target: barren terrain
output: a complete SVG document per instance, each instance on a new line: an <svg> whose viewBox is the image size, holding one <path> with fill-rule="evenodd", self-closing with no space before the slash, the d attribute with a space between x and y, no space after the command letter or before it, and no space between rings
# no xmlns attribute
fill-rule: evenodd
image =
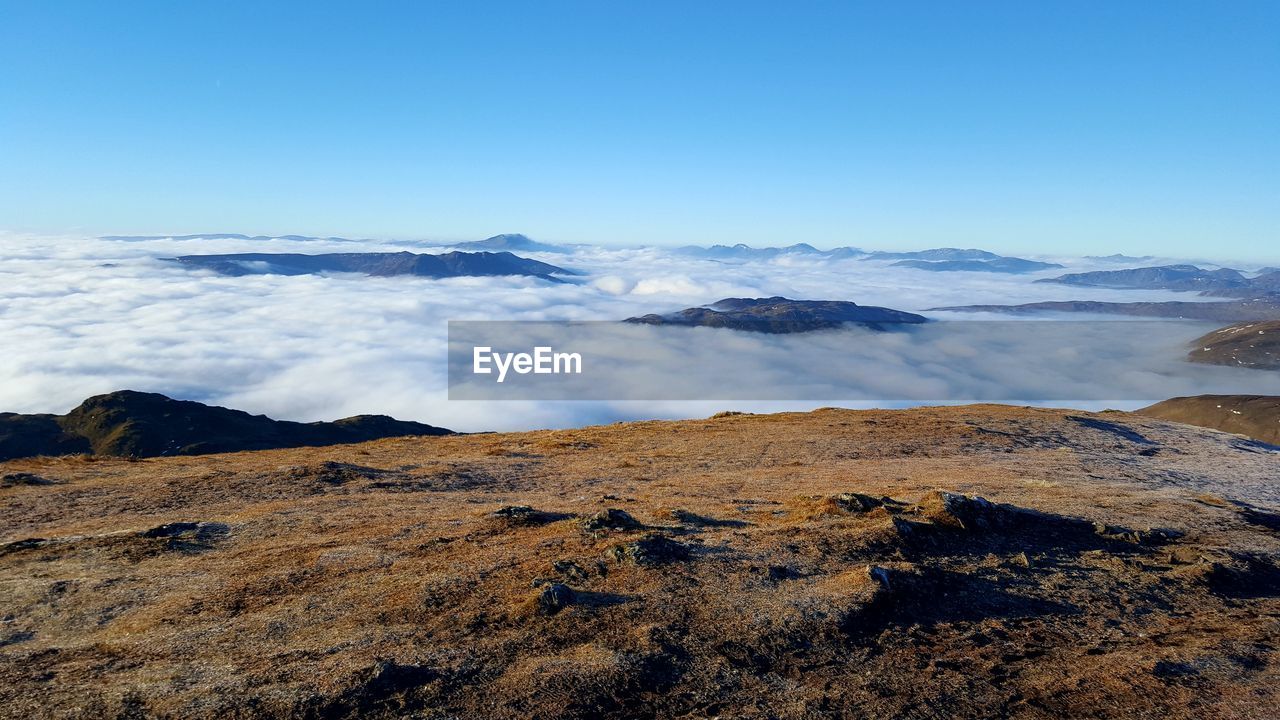
<svg viewBox="0 0 1280 720"><path fill-rule="evenodd" d="M14 460L0 466L0 717L332 718L933 717L1273 718L1280 696L1280 450L1245 438L1130 414L971 406L890 411L843 411L621 424L568 431L389 439L354 445L128 461L84 456Z"/></svg>

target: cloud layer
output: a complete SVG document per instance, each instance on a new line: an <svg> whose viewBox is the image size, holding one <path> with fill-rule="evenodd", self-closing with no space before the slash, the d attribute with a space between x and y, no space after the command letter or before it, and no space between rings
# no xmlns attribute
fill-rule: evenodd
<svg viewBox="0 0 1280 720"><path fill-rule="evenodd" d="M856 259L832 261L792 256L747 263L728 263L678 256L661 249L578 248L572 255L530 253L531 257L587 272L580 282L558 285L528 278L376 278L352 275L223 277L189 270L158 259L181 254L245 252L351 252L352 244L327 241L159 240L138 242L0 234L0 337L6 338L0 358L0 411L65 412L87 396L126 387L239 408L284 419L317 420L362 413L383 413L463 430L494 430L567 426L642 417L698 416L724 408L725 402L449 402L446 391L446 324L448 320L609 320L709 303L725 297L782 295L795 298L839 299L912 311L943 305L1079 299L1110 300L1187 299L1176 293L1093 290L1030 282L1063 271L1017 276L970 273L935 273ZM958 348L949 358L951 376L964 376L966 361L978 373L984 360ZM429 243L361 243L360 250L430 250ZM825 404L814 402L732 404L739 409L803 408ZM1115 266L1092 261L1068 260L1071 271Z"/></svg>

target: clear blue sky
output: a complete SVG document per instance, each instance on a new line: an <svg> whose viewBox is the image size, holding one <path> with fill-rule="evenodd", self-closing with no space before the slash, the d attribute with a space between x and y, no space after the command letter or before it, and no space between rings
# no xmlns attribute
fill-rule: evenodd
<svg viewBox="0 0 1280 720"><path fill-rule="evenodd" d="M0 2L0 229L104 233L221 231L458 238L517 231L552 241L631 243L853 244L881 248L959 245L1027 252L1211 254L1226 257L1280 257L1280 1L1106 2L481 2Z"/></svg>

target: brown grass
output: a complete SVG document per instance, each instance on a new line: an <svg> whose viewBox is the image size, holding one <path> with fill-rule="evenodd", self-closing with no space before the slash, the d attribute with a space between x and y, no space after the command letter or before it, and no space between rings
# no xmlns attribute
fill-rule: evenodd
<svg viewBox="0 0 1280 720"><path fill-rule="evenodd" d="M27 472L55 482L0 488L0 646L0 717L797 717L1268 717L1280 697L1275 649L1280 641L1279 539L1265 521L1278 499L1277 456L1221 435L1131 416L975 406L910 410L719 416L710 420L621 424L570 431L387 440L360 445L122 462L58 457L9 462L0 472ZM646 527L628 531L584 531L582 519L607 507L625 510ZM1098 535L1093 522L1124 529L1172 528L1177 540L1135 544ZM143 531L182 521L226 524L226 530L143 537ZM936 490L982 496L1003 505L969 516ZM565 585L569 604L548 612L539 600L551 584ZM633 550L651 536L665 539L648 549L685 549L667 558ZM842 492L899 501L862 510ZM1149 445L1079 418L1116 423L1145 437ZM496 517L493 511L518 504L533 507L538 516Z"/></svg>

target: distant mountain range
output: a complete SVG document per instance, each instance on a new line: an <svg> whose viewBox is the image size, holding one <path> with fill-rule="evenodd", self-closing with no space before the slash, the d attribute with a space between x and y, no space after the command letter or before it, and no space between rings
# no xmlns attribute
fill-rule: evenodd
<svg viewBox="0 0 1280 720"><path fill-rule="evenodd" d="M1173 301L1159 302L1046 301L1013 305L967 305L930 308L930 311L983 312L1010 314L1031 314L1051 312L1201 320L1230 323L1236 322L1280 319L1280 299L1257 298L1245 300L1218 302Z"/></svg>
<svg viewBox="0 0 1280 720"><path fill-rule="evenodd" d="M861 306L853 302L835 301L793 300L783 297L764 298L728 298L704 307L689 308L667 315L652 314L629 318L623 322L637 324L715 327L774 334L796 333L835 328L850 324L881 330L894 325L925 323L927 319L920 315L881 307Z"/></svg>
<svg viewBox="0 0 1280 720"><path fill-rule="evenodd" d="M263 235L250 235L235 233L204 233L200 234L174 235L116 235L100 236L103 240L127 242L134 242L158 240L174 240L181 241L204 240L228 240L265 241L277 240L298 241L364 242L364 240L338 237L326 237L295 235L269 236Z"/></svg>
<svg viewBox="0 0 1280 720"><path fill-rule="evenodd" d="M1280 272L1270 271L1250 279L1237 270L1225 268L1214 270L1207 270L1194 265L1169 265L1161 266L1066 274L1056 278L1042 279L1035 282L1116 289L1146 289L1188 291L1196 291L1206 295L1225 297L1260 297L1280 292Z"/></svg>
<svg viewBox="0 0 1280 720"><path fill-rule="evenodd" d="M375 276L409 275L436 278L467 276L530 276L561 283L557 275L575 275L574 271L538 261L520 257L508 252L485 252L469 253L455 251L437 255L406 252L386 253L340 253L313 255L285 253L251 253L179 256L170 260L192 269L210 270L224 275L237 276L262 274L301 275L328 272L352 272Z"/></svg>
<svg viewBox="0 0 1280 720"><path fill-rule="evenodd" d="M939 261L919 260L901 260L891 264L896 267L908 267L931 271L951 271L990 272L1010 274L1018 274L1065 267L1059 264L1035 261L1012 257L999 257L991 260L943 260Z"/></svg>
<svg viewBox="0 0 1280 720"><path fill-rule="evenodd" d="M1209 333L1193 342L1188 358L1192 362L1269 370L1280 370L1280 321L1235 324Z"/></svg>
<svg viewBox="0 0 1280 720"><path fill-rule="evenodd" d="M453 434L450 430L416 422L399 421L383 415L361 415L330 422L303 423L273 420L265 416L190 401L174 400L163 395L125 390L92 397L65 415L0 413L0 461L21 457L83 453L130 457L199 454L354 443L389 437Z"/></svg>
<svg viewBox="0 0 1280 720"><path fill-rule="evenodd" d="M800 243L784 247L773 247L755 248L740 243L731 246L721 245L713 245L709 247L697 246L685 246L674 249L676 253L711 259L769 259L783 255L794 254L837 259L864 256L865 252L857 248L849 247L841 247L828 250L820 250L806 243Z"/></svg>
<svg viewBox="0 0 1280 720"><path fill-rule="evenodd" d="M1001 259L1003 256L987 251L978 249L942 248L936 248L918 251L898 252L891 252L877 251L869 253L865 259L872 260L915 260L936 262L941 261L988 261Z"/></svg>
<svg viewBox="0 0 1280 720"><path fill-rule="evenodd" d="M500 234L478 241L473 241L454 244L453 247L469 250L528 252L540 252L567 253L571 251L569 247L535 241L522 234Z"/></svg>
<svg viewBox="0 0 1280 720"><path fill-rule="evenodd" d="M766 260L788 255L795 255L829 259L898 260L891 265L934 271L959 271L1009 273L1023 273L1064 267L1061 265L1003 256L979 249L941 248L904 252L865 251L854 247L839 247L828 250L820 250L807 243L798 243L789 246L755 248L744 244L701 246L686 246L675 249L677 253L702 258L725 260Z"/></svg>
<svg viewBox="0 0 1280 720"><path fill-rule="evenodd" d="M1091 260L1121 263L1130 263L1147 262L1153 260L1153 256L1130 256L1118 253L1106 256L1086 256L1085 259Z"/></svg>

